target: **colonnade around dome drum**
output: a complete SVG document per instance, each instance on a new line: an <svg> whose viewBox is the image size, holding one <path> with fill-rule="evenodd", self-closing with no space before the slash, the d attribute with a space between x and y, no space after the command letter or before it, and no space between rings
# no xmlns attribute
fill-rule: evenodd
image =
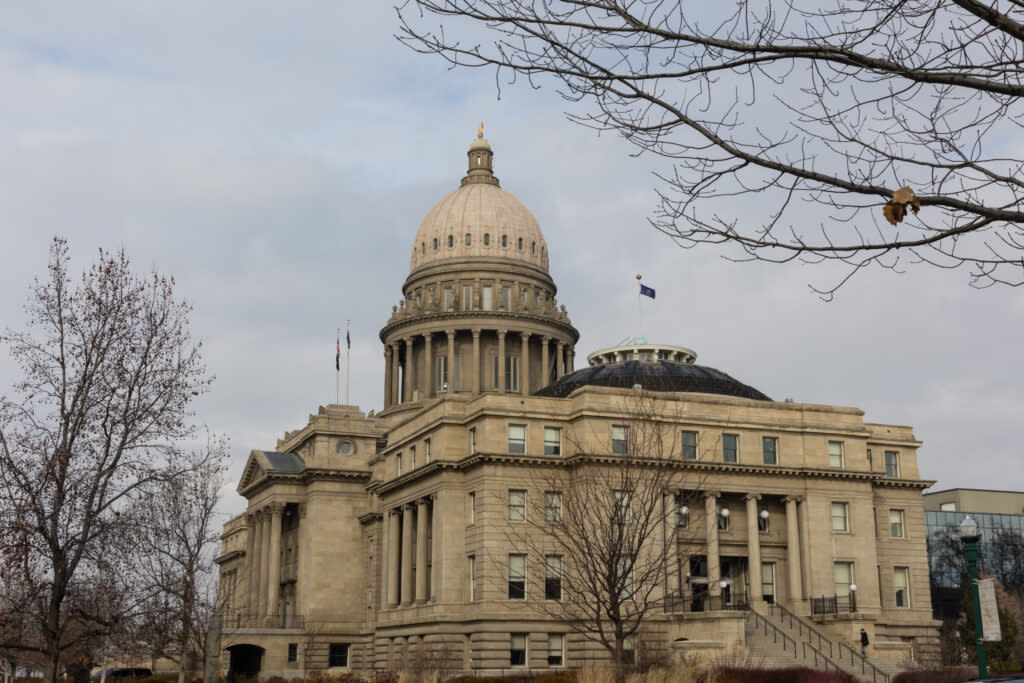
<svg viewBox="0 0 1024 683"><path fill-rule="evenodd" d="M530 394L572 371L575 361L575 348L569 336L552 331L503 327L449 328L411 333L387 343L385 347L385 408L426 399L445 393L484 392ZM496 360L505 357L505 367L496 369Z"/></svg>

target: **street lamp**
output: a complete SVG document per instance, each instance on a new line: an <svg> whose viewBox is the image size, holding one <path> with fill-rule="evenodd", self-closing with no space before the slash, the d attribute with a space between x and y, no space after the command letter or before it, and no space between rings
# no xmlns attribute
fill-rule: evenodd
<svg viewBox="0 0 1024 683"><path fill-rule="evenodd" d="M982 630L980 602L978 588L978 569L977 565L978 557L979 528L977 522L968 515L964 518L959 527L961 540L963 544L968 565L969 585L973 607L973 620L975 629L977 658L979 677L984 678L988 675L985 649Z"/></svg>
<svg viewBox="0 0 1024 683"><path fill-rule="evenodd" d="M850 612L854 614L857 610L856 595L857 586L855 583L851 583L849 587L850 593Z"/></svg>

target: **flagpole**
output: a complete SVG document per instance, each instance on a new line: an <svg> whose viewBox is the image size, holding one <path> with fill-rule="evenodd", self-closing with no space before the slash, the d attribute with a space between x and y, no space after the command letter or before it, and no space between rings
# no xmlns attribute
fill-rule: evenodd
<svg viewBox="0 0 1024 683"><path fill-rule="evenodd" d="M642 298L641 290L639 286L642 279L642 274L637 274L636 278L638 286L637 293L637 307L639 322L638 336L643 336L643 321Z"/></svg>
<svg viewBox="0 0 1024 683"><path fill-rule="evenodd" d="M350 372L350 366L351 348L349 332L350 330L350 320L346 320L346 338L347 342L346 361L346 399L345 404L349 405Z"/></svg>
<svg viewBox="0 0 1024 683"><path fill-rule="evenodd" d="M336 362L336 405L339 401L340 381L340 364ZM340 356L340 328L337 329L336 348L337 352Z"/></svg>

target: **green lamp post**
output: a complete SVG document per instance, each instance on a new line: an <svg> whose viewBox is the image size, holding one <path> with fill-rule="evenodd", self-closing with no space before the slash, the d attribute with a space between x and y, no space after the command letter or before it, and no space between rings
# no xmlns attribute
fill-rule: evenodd
<svg viewBox="0 0 1024 683"><path fill-rule="evenodd" d="M968 567L971 596L973 607L972 617L974 622L977 658L979 677L984 678L988 675L986 655L983 637L981 614L978 586L978 554L979 528L977 522L969 516L965 516L959 527L961 540L964 546Z"/></svg>

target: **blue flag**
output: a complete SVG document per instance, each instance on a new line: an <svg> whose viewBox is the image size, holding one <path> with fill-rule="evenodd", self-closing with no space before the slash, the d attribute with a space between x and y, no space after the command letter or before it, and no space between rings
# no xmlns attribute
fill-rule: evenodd
<svg viewBox="0 0 1024 683"><path fill-rule="evenodd" d="M645 285L641 284L640 287L640 295L647 296L655 300L655 290Z"/></svg>
<svg viewBox="0 0 1024 683"><path fill-rule="evenodd" d="M346 333L347 348L350 349L351 347L350 335L348 331L348 329Z"/></svg>

